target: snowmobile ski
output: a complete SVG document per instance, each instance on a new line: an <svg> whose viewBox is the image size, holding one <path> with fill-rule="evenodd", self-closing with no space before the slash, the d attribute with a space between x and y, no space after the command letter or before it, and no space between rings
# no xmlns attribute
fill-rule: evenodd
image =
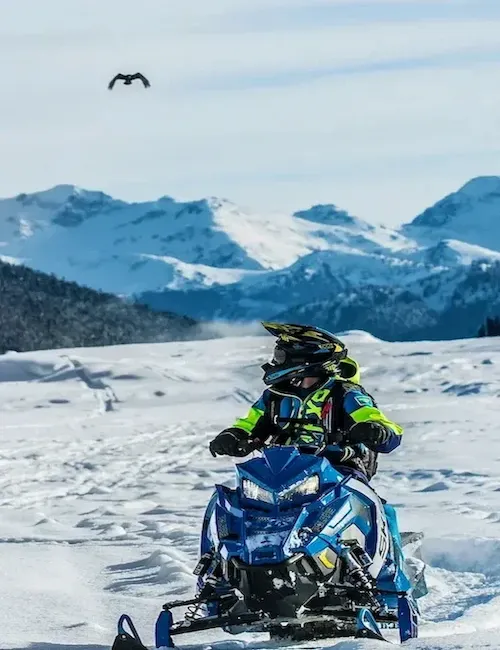
<svg viewBox="0 0 500 650"><path fill-rule="evenodd" d="M356 631L355 638L372 639L382 641L387 641L383 635L372 613L366 608L362 608L357 615L356 626Z"/></svg>
<svg viewBox="0 0 500 650"><path fill-rule="evenodd" d="M112 650L149 650L143 644L137 631L129 615L123 614L118 621L118 633L113 643ZM127 632L124 627L125 622L131 632Z"/></svg>

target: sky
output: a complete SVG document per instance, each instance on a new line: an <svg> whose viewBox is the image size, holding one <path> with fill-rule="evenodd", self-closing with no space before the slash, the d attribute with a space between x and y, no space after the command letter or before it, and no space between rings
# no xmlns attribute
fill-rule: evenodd
<svg viewBox="0 0 500 650"><path fill-rule="evenodd" d="M0 64L2 97L0 103L0 196L5 197L67 183L104 191L127 200L144 200L166 195L185 200L217 195L253 209L296 211L318 203L333 203L362 218L392 226L406 222L474 176L500 174L500 4L499 0L104 0L3 0L0 4ZM111 93L106 86L115 73L140 71L150 78L152 87L116 85Z"/></svg>

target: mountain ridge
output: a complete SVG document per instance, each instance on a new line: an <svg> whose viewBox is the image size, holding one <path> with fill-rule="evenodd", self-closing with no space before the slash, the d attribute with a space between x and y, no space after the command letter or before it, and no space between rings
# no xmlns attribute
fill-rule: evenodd
<svg viewBox="0 0 500 650"><path fill-rule="evenodd" d="M500 177L494 176L484 176L471 179L455 192L449 194L417 216L409 224L404 224L400 230L406 236L421 242L436 242L436 236L442 239L454 239L473 245L477 245L487 249L500 250Z"/></svg>
<svg viewBox="0 0 500 650"><path fill-rule="evenodd" d="M478 282L474 264L481 260L491 271L481 276L483 294L488 292L487 282L494 282L496 265L500 258L500 176L474 178L396 230L365 221L332 204L318 204L292 213L256 213L224 199L209 197L193 201L178 201L166 195L151 201L129 203L100 192L63 184L41 191L0 200L0 254L9 261L18 260L33 268L104 291L132 297L159 310L169 309L196 319L250 320L285 315L289 319L311 318L317 305L330 314L331 326L351 327L341 315L349 304L348 312L357 329L364 329L363 322L376 322L376 336L411 337L417 331L427 331L429 322L437 323L434 335L472 335L477 322L438 333L445 314L455 308L457 286ZM470 303L481 302L465 291ZM376 320L368 312L378 309Z"/></svg>

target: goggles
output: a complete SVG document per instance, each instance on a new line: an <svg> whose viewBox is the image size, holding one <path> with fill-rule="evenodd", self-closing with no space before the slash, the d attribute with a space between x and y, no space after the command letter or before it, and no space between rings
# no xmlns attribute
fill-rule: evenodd
<svg viewBox="0 0 500 650"><path fill-rule="evenodd" d="M277 346L274 351L272 360L268 365L273 367L315 364L326 361L332 357L332 353L330 350L314 349L309 351L303 349L295 350L292 348L289 349Z"/></svg>

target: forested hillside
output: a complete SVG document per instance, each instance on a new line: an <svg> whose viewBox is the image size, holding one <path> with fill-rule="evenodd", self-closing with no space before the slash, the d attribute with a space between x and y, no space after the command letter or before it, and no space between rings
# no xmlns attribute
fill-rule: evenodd
<svg viewBox="0 0 500 650"><path fill-rule="evenodd" d="M52 348L110 345L130 343L177 340L194 336L195 321L169 313L155 313L145 306L130 304L115 296L97 291L58 279L54 276L34 271L23 266L13 265L0 261L0 355L8 350L23 351Z"/></svg>

